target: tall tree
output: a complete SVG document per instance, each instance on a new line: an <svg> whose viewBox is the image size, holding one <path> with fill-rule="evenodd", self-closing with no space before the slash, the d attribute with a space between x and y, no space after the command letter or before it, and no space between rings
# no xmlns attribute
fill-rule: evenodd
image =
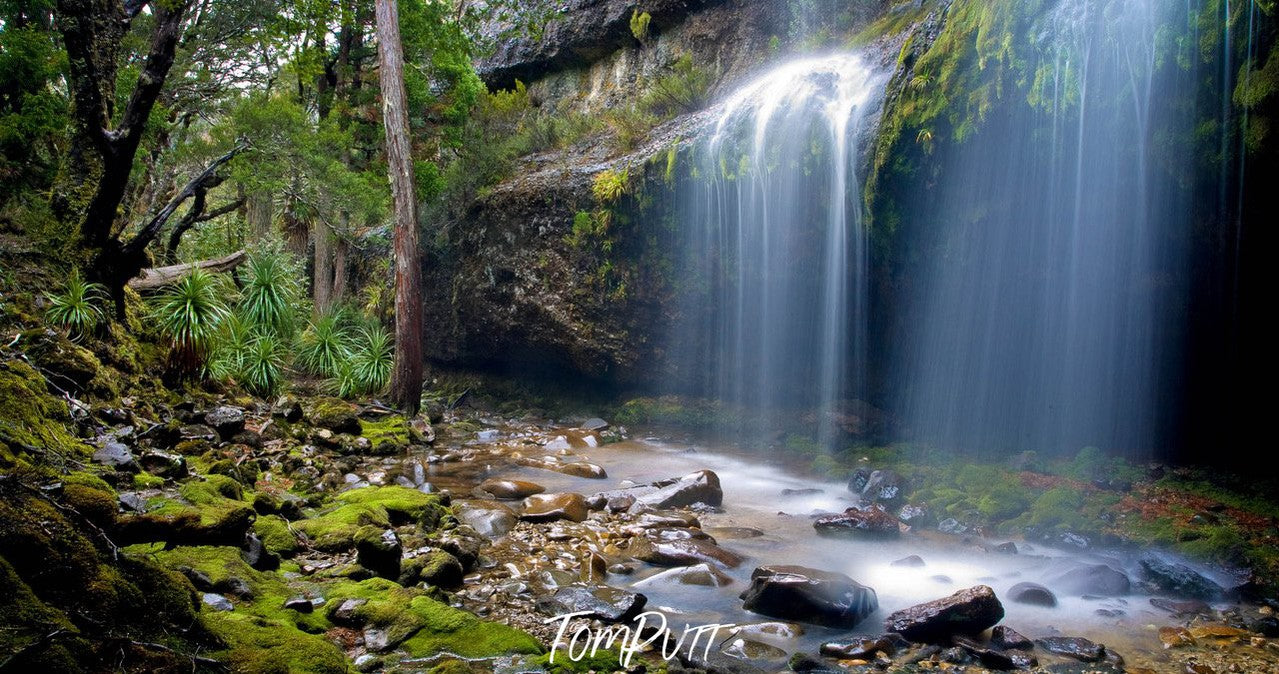
<svg viewBox="0 0 1279 674"><path fill-rule="evenodd" d="M418 248L416 200L407 111L407 98L404 85L403 46L401 41L396 0L376 0L376 19L379 48L379 71L386 142L386 153L395 214L394 254L396 274L395 321L396 345L391 391L393 401L408 412L415 413L419 410L423 378L421 269Z"/></svg>

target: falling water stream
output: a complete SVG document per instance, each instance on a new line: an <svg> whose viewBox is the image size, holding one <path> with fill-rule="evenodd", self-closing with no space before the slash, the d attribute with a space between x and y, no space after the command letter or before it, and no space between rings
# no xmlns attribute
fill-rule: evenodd
<svg viewBox="0 0 1279 674"><path fill-rule="evenodd" d="M827 409L843 397L855 397L864 368L868 259L867 238L862 219L857 150L878 110L883 78L855 55L842 54L791 61L741 88L720 106L720 116L701 152L701 180L693 182L682 196L682 221L689 224L688 259L703 284L686 313L692 317L679 340L693 386L717 399L757 410L767 427L770 416L788 408Z"/></svg>

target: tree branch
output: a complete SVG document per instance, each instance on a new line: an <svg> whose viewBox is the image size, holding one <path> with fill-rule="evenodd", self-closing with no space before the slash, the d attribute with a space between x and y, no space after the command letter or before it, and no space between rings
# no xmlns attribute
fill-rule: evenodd
<svg viewBox="0 0 1279 674"><path fill-rule="evenodd" d="M246 258L246 253L242 250L222 258L148 269L143 270L139 276L129 281L128 286L138 290L157 288L170 283L196 268L214 272L228 272L242 264Z"/></svg>
<svg viewBox="0 0 1279 674"><path fill-rule="evenodd" d="M140 255L160 231L180 205L200 192L208 189L210 181L221 181L216 172L219 168L245 149L245 145L237 145L236 147L215 160L200 174L194 178L122 248L123 254L133 256Z"/></svg>

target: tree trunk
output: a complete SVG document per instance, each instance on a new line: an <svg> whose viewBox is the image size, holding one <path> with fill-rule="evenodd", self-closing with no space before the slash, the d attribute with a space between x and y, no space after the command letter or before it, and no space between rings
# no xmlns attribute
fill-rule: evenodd
<svg viewBox="0 0 1279 674"><path fill-rule="evenodd" d="M376 0L376 19L379 48L379 76L381 86L388 166L395 213L394 253L396 273L395 324L396 341L391 397L394 402L411 414L415 414L420 407L423 373L422 348L422 306L421 271L418 250L416 203L403 72L403 57L396 0Z"/></svg>
<svg viewBox="0 0 1279 674"><path fill-rule="evenodd" d="M330 301L332 305L340 305L345 299L347 280L347 250L349 245L345 239L338 236L334 242L334 253L333 264L334 277Z"/></svg>
<svg viewBox="0 0 1279 674"><path fill-rule="evenodd" d="M318 222L314 225L312 237L314 241L313 278L313 307L316 315L323 314L330 308L333 282L332 245L333 235L324 224Z"/></svg>
<svg viewBox="0 0 1279 674"><path fill-rule="evenodd" d="M249 194L247 212L246 217L252 231L254 240L259 241L266 239L271 233L273 198L270 193L260 191Z"/></svg>

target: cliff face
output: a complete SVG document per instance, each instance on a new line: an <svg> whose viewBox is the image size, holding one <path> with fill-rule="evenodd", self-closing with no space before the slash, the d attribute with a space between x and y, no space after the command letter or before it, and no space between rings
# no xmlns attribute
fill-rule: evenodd
<svg viewBox="0 0 1279 674"><path fill-rule="evenodd" d="M432 360L439 364L545 376L583 377L603 384L640 385L660 379L666 366L659 337L676 312L669 272L672 248L677 245L670 216L667 159L707 121L707 112L680 115L653 128L629 149L622 149L609 129L598 130L570 147L522 158L512 176L475 201L448 227L425 268L428 287L449 289L435 294L426 307ZM711 97L765 62L778 35L785 35L784 6L763 0L645 2L643 9L651 14L650 36L642 43L631 34L630 21L635 3L610 0L581 0L568 3L537 40L521 38L504 41L478 68L493 91L522 82L540 107L590 117L635 99L640 83L667 68L683 54L691 54L700 66L716 74ZM591 187L599 174L610 171L628 176L627 195L612 207L606 240L573 241L574 219L600 209Z"/></svg>

